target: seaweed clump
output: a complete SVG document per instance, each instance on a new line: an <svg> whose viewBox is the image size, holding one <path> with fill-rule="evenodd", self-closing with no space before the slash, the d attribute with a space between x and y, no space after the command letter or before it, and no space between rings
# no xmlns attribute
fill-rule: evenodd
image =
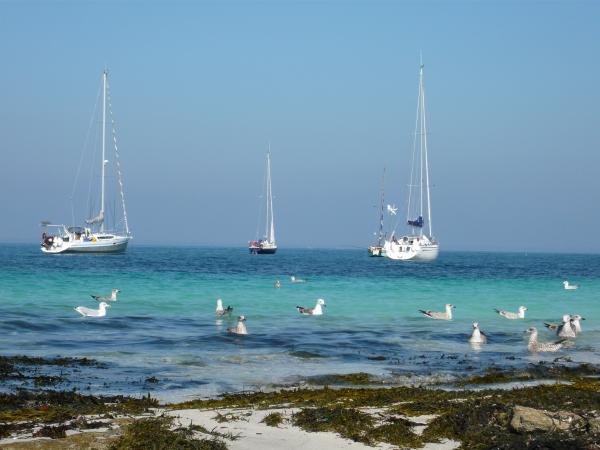
<svg viewBox="0 0 600 450"><path fill-rule="evenodd" d="M502 391L486 391L476 396L472 394L461 402L450 402L442 413L431 421L421 437L428 442L437 442L443 437L462 442L461 449L478 450L498 449L533 450L541 449L562 450L586 450L600 448L600 432L590 425L596 420L594 416L600 405L600 385L593 383L585 382L581 384L565 385L539 386ZM562 429L554 426L532 430L517 429L512 422L516 407L521 406L538 409L541 414L560 414L546 412L556 410L557 405L570 410L564 414L574 417L576 413L582 419Z"/></svg>
<svg viewBox="0 0 600 450"><path fill-rule="evenodd" d="M198 439L194 437L194 430L190 428L183 428L171 429L174 418L162 417L138 420L127 426L123 434L111 445L110 450L145 450L149 449L158 450L227 450L227 446L221 441L215 438L207 439Z"/></svg>
<svg viewBox="0 0 600 450"><path fill-rule="evenodd" d="M330 431L336 432L343 436L357 442L361 442L367 444L371 444L372 440L367 433L373 428L374 420L370 415L353 408L320 407L322 408L307 408L294 415L292 419L293 424L309 432Z"/></svg>
<svg viewBox="0 0 600 450"><path fill-rule="evenodd" d="M277 412L272 412L265 416L261 421L261 423L265 423L267 426L276 427L277 427L283 423L284 419L281 413Z"/></svg>
<svg viewBox="0 0 600 450"><path fill-rule="evenodd" d="M44 391L38 392L18 391L14 394L0 394L0 438L8 437L12 433L27 429L39 423L43 424L56 423L63 424L85 415L140 414L158 406L158 400L149 397L135 398L120 396L97 397L90 395L84 395L71 391ZM86 427L79 421L78 424L82 427Z"/></svg>

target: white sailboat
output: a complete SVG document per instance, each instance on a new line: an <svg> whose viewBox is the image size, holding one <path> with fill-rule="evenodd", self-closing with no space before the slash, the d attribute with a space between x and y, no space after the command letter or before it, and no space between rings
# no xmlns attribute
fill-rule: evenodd
<svg viewBox="0 0 600 450"><path fill-rule="evenodd" d="M377 238L377 243L368 247L369 256L374 257L381 257L385 256L385 251L383 247L385 239L385 234L383 229L384 225L384 209L385 205L384 196L385 169L384 167L382 178L380 198L379 230L376 234Z"/></svg>
<svg viewBox="0 0 600 450"><path fill-rule="evenodd" d="M111 115L112 133L115 152L115 165L122 210L122 231L108 230L105 224L107 215L105 209L106 175L108 160L106 160L106 121L107 105L108 75L106 69L102 76L102 129L101 136L102 146L100 208L96 216L86 220L84 226L75 226L57 225L42 221L42 226L54 231L54 233L44 232L42 236L41 251L45 253L55 254L64 253L93 253L122 252L126 250L129 241L132 237L128 224L119 155L114 126L110 96L108 98L108 108Z"/></svg>
<svg viewBox="0 0 600 450"><path fill-rule="evenodd" d="M439 244L433 235L432 231L430 186L427 141L427 129L425 107L424 77L423 72L424 67L421 63L419 75L419 89L412 162L407 210L407 224L410 228L410 233L403 236L397 236L395 228L392 233L390 240L385 241L384 248L387 257L394 260L409 261L431 261L437 259L439 252ZM427 226L428 234L423 232Z"/></svg>
<svg viewBox="0 0 600 450"><path fill-rule="evenodd" d="M274 254L277 250L277 246L275 238L274 218L273 209L271 178L271 158L270 145L267 154L266 183L267 196L266 209L265 233L263 238L254 240L249 242L249 252L253 254Z"/></svg>

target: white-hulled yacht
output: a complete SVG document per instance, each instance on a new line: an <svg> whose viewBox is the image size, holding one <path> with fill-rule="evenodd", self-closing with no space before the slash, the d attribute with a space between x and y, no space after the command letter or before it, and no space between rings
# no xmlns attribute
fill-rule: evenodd
<svg viewBox="0 0 600 450"><path fill-rule="evenodd" d="M105 201L107 166L109 162L106 158L106 123L108 80L108 73L105 69L102 76L102 148L100 206L98 214L94 217L85 220L85 226L69 226L52 224L44 221L41 225L49 230L42 235L41 252L53 254L68 253L97 253L122 252L126 250L129 241L132 237L128 224L120 162L110 99L108 95L108 108L111 116L112 134L115 152L115 166L120 196L120 200L122 211L122 231L108 230L105 224L106 220Z"/></svg>
<svg viewBox="0 0 600 450"><path fill-rule="evenodd" d="M433 235L432 229L430 188L425 105L424 77L423 72L424 67L421 63L419 74L419 87L417 112L410 180L407 210L407 224L410 229L409 234L399 237L394 229L389 240L385 241L384 246L385 254L389 259L404 261L431 261L437 259L439 252L439 244ZM428 232L424 232L426 227Z"/></svg>
<svg viewBox="0 0 600 450"><path fill-rule="evenodd" d="M249 252L253 254L275 254L277 250L277 246L275 238L272 192L271 181L271 158L270 145L267 154L266 183L267 196L266 209L265 234L263 238L254 240L249 242Z"/></svg>

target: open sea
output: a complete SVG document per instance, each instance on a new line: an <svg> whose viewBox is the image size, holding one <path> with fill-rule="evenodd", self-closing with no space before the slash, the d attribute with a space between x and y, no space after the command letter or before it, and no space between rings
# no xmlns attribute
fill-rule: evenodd
<svg viewBox="0 0 600 450"><path fill-rule="evenodd" d="M412 384L475 374L489 367L515 367L566 356L576 362L600 363L600 255L442 252L434 263L401 263L382 258L370 258L365 250L280 249L276 255L249 255L246 248L170 247L140 246L133 244L124 255L44 255L36 245L0 245L0 355L65 356L93 358L105 363L102 368L86 367L59 388L76 388L99 394L138 394L148 392L162 400L173 401L212 396L229 391L268 389L283 384L298 383L332 373L367 372L391 382ZM543 326L544 321L559 322L564 313L583 315L583 331L572 347L555 354L529 355L524 330L532 325L539 329L541 341L557 338ZM82 318L72 309L77 306L98 307L89 294L108 295L113 287L123 290L104 318ZM454 321L436 321L423 317L417 309L443 310L445 302L456 305ZM478 321L482 330L488 334L489 344L474 350L468 343L473 321ZM313 307L319 297L328 303L323 317L300 316L294 307L298 305ZM238 314L247 316L248 337L229 336L226 331ZM519 305L527 305L526 320L507 320L497 315L492 308L516 311ZM217 297L235 308L232 320L216 318L214 312ZM581 285L577 291L564 291L562 280ZM290 275L308 279L306 284L291 284ZM274 281L281 280L281 289L274 289Z"/></svg>

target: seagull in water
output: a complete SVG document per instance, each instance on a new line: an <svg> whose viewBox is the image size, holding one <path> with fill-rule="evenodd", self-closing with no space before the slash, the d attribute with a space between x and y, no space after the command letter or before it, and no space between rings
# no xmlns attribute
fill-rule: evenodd
<svg viewBox="0 0 600 450"><path fill-rule="evenodd" d="M322 299L318 299L314 308L308 308L300 306L297 306L296 308L300 314L305 315L323 315L323 312L322 307L326 307L325 301Z"/></svg>
<svg viewBox="0 0 600 450"><path fill-rule="evenodd" d="M562 282L565 290L574 290L578 289L579 286L577 285L572 285L568 283L570 282L566 280Z"/></svg>
<svg viewBox="0 0 600 450"><path fill-rule="evenodd" d="M545 327L551 330L556 332L559 337L570 338L575 338L577 333L575 326L572 319L570 315L564 314L562 319L562 323L558 324L544 323Z"/></svg>
<svg viewBox="0 0 600 450"><path fill-rule="evenodd" d="M122 292L118 289L114 288L112 290L111 296L99 296L91 295L92 298L98 301L117 301L117 293Z"/></svg>
<svg viewBox="0 0 600 450"><path fill-rule="evenodd" d="M504 310L502 310L494 309L495 312L499 314L499 315L508 319L524 319L525 317L525 312L528 308L524 306L519 306L518 311L518 313L511 312Z"/></svg>
<svg viewBox="0 0 600 450"><path fill-rule="evenodd" d="M296 278L295 276L291 276L290 279L292 283L305 283L306 281L307 280Z"/></svg>
<svg viewBox="0 0 600 450"><path fill-rule="evenodd" d="M582 328L580 322L582 320L586 320L586 319L579 315L573 315L571 319L571 322L575 330L576 334L578 334L582 332Z"/></svg>
<svg viewBox="0 0 600 450"><path fill-rule="evenodd" d="M276 280L274 286L276 288L280 288L281 286L281 284L279 280Z"/></svg>
<svg viewBox="0 0 600 450"><path fill-rule="evenodd" d="M531 327L525 331L531 334L529 339L528 348L529 352L555 352L563 348L563 347L567 339L562 339L558 341L552 343L548 342L543 343L538 341L538 332L535 327Z"/></svg>
<svg viewBox="0 0 600 450"><path fill-rule="evenodd" d="M433 319L440 320L452 320L452 309L456 307L451 304L445 304L445 312L436 312L429 310L418 310L425 316Z"/></svg>
<svg viewBox="0 0 600 450"><path fill-rule="evenodd" d="M80 306L73 309L82 315L82 316L87 317L102 317L106 316L106 308L112 306L104 302L100 302L98 310Z"/></svg>
<svg viewBox="0 0 600 450"><path fill-rule="evenodd" d="M218 316L230 315L234 308L228 305L224 310L223 306L222 301L220 298L217 301L216 311L215 311Z"/></svg>
<svg viewBox="0 0 600 450"><path fill-rule="evenodd" d="M247 331L244 321L245 323L246 319L245 316L241 315L237 318L238 321L236 327L232 328L228 328L227 331L229 334L242 335L248 335Z"/></svg>
<svg viewBox="0 0 600 450"><path fill-rule="evenodd" d="M487 341L487 335L480 330L478 322L474 322L473 325L473 329L472 334L469 340L470 343L475 344L485 344Z"/></svg>

